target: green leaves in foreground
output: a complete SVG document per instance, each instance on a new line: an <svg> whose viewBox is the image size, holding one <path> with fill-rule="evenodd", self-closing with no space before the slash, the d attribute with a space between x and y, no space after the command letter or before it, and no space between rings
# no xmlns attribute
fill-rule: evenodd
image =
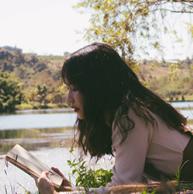
<svg viewBox="0 0 193 194"><path fill-rule="evenodd" d="M69 160L67 161L72 170L72 175L75 175L76 177L76 186L81 186L85 188L85 189L90 188L94 188L102 186L104 186L109 182L111 181L112 173L112 171L103 169L94 170L86 166L85 161L80 159L78 161L76 160L72 160L74 161Z"/></svg>

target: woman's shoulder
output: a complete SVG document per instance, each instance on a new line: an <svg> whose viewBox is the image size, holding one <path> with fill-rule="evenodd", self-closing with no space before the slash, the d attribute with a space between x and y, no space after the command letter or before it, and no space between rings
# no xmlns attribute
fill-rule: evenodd
<svg viewBox="0 0 193 194"><path fill-rule="evenodd" d="M154 113L149 110L137 110L137 108L135 107L131 107L129 108L128 108L127 112L119 116L119 118L115 118L113 122L112 129L112 130L116 132L120 132L121 131L120 128L123 127L128 129L132 129L136 127L136 126L140 127L139 126L144 128L149 127L150 123L152 124L153 121L157 122L158 118Z"/></svg>
<svg viewBox="0 0 193 194"><path fill-rule="evenodd" d="M125 138L126 137L131 134L136 137L142 135L149 136L150 139L151 137L153 132L153 128L151 124L148 122L147 122L145 118L137 113L134 108L129 108L127 114L126 114L119 118L119 121L115 121L117 122L113 124L112 131L112 136L113 144L116 145L120 144L122 142L122 138L123 138L125 134ZM153 118L153 113L152 116ZM121 128L123 127L124 129ZM151 114L150 112L149 114Z"/></svg>

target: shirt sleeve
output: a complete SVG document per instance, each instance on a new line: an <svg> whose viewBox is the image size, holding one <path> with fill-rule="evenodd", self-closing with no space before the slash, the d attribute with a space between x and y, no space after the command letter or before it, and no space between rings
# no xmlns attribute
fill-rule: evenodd
<svg viewBox="0 0 193 194"><path fill-rule="evenodd" d="M132 111L129 115L129 116L133 121L135 124L133 129L129 130L127 137L124 142L120 143L121 141L121 136L120 131L118 127L113 128L112 135L112 146L114 151L115 157L115 164L113 168L113 174L111 182L106 186L111 186L121 184L123 184L141 182L143 177L144 167L147 153L149 145L149 132L148 128L143 119L139 117L133 112Z"/></svg>

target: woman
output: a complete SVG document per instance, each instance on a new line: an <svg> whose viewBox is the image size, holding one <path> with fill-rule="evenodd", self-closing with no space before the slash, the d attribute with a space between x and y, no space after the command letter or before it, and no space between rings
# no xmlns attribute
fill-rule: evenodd
<svg viewBox="0 0 193 194"><path fill-rule="evenodd" d="M79 133L78 144L82 147L85 154L89 153L91 156L95 156L99 158L105 154L111 154L115 156L115 164L113 168L113 174L111 182L107 186L140 182L144 181L144 174L157 180L168 179L175 177L176 173L180 170L180 179L184 181L193 181L193 175L190 171L193 166L193 154L190 153L193 148L193 143L191 135L188 131L187 122L186 118L179 113L174 108L141 84L136 75L113 48L106 44L100 43L93 43L73 53L65 62L62 71L62 76L65 83L69 88L67 101L77 114L77 128ZM45 173L41 176L38 181L38 187L42 194L46 190L42 188L46 186L51 190L54 191ZM65 186L70 186L70 183L65 179ZM94 192L100 192L100 188Z"/></svg>

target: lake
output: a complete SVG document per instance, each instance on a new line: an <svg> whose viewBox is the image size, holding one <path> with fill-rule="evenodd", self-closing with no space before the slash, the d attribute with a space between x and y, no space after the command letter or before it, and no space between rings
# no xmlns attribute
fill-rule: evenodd
<svg viewBox="0 0 193 194"><path fill-rule="evenodd" d="M58 110L35 110L19 111L15 114L5 115L0 115L0 194L8 193L9 194L17 193L20 194L25 194L25 190L28 190L34 193L37 191L33 178L11 164L7 167L5 162L3 158L7 151L13 147L16 143L20 144L45 163L49 166L53 166L58 167L69 179L70 173L70 169L67 164L67 160L71 160L75 158L79 154L77 150L71 154L70 150L72 143L73 138L75 134L74 133L73 127L76 120L76 114L69 110L60 109ZM99 161L98 165L107 168L111 168L112 164L112 160L107 159L105 163L103 159ZM96 162L94 158L93 160L89 161L90 165ZM75 178L71 176L70 180L75 183Z"/></svg>
<svg viewBox="0 0 193 194"><path fill-rule="evenodd" d="M20 194L24 194L26 189L34 193L36 191L36 187L34 181L31 177L12 165L10 163L7 168L3 159L3 155L12 147L17 143L22 145L40 159L50 166L55 166L59 168L68 178L70 170L67 164L67 160L72 159L78 155L76 151L73 156L69 151L73 140L74 134L73 126L76 119L76 115L69 109L59 109L53 110L33 110L19 111L15 114L7 115L0 115L0 194L6 194L6 188L8 194L16 193ZM171 104L180 110L182 114L186 116L189 120L193 120L193 102L176 102ZM110 168L112 165L112 160L107 159L107 160L102 159L99 163L99 167L101 165L106 168ZM71 177L72 182L74 182L74 177ZM92 166L92 161L90 161L90 162Z"/></svg>
<svg viewBox="0 0 193 194"><path fill-rule="evenodd" d="M40 147L56 147L61 145L59 144L66 142L65 145L70 143L69 140L73 138L74 133L72 129L74 124L76 120L76 114L71 111L73 110L65 109L51 110L31 110L19 111L15 114L3 115L0 116L0 137L1 141L0 146L0 154L4 154L16 143L18 143L26 146L27 150L28 149L34 150Z"/></svg>
<svg viewBox="0 0 193 194"><path fill-rule="evenodd" d="M170 104L176 108L193 108L193 101L189 101L187 102L173 102Z"/></svg>
<svg viewBox="0 0 193 194"><path fill-rule="evenodd" d="M25 189L31 191L33 194L37 190L33 179L28 175L11 164L7 167L3 158L3 154L4 154L17 143L21 144L23 146L33 154L50 166L57 166L63 172L68 175L70 170L67 164L67 160L71 159L73 156L69 151L72 144L72 139L74 135L73 125L74 125L76 119L76 115L70 110L58 109L60 110L35 110L19 111L15 114L5 115L0 115L0 183L0 193L2 194L6 193L10 194L14 193L23 194L25 193ZM73 177L70 178L73 180Z"/></svg>
<svg viewBox="0 0 193 194"><path fill-rule="evenodd" d="M74 124L76 120L76 114L71 111L73 110L69 109L65 110L66 109L59 109L51 110L53 109L48 109L46 110L31 110L19 111L15 114L5 115L0 115L0 130L9 130L28 129L57 128L68 127L72 127ZM178 108L184 116L186 116L189 120L193 120L193 102L173 102L175 103L171 103L174 107Z"/></svg>
<svg viewBox="0 0 193 194"><path fill-rule="evenodd" d="M31 110L33 111L27 110L29 111L19 111L15 114L5 115L1 115L0 118L0 130L6 130L13 129L11 130L21 129L40 128L54 128L71 127L74 125L76 118L76 114L69 110L69 108L67 112L65 109L53 110L48 109L48 110L37 111Z"/></svg>

